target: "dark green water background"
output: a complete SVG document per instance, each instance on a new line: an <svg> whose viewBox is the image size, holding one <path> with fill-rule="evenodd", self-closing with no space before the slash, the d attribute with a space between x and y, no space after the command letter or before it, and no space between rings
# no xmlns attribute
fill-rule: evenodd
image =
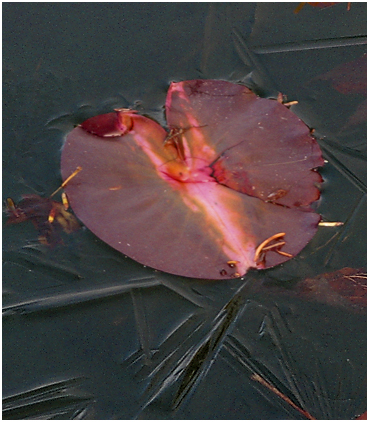
<svg viewBox="0 0 369 422"><path fill-rule="evenodd" d="M346 222L342 228L322 228L299 257L269 271L248 273L243 279L217 282L187 279L153 271L117 253L85 229L66 238L64 245L50 250L38 244L35 228L29 223L4 227L3 244L3 370L4 418L111 419L302 419L301 415L250 376L258 372L301 407L319 419L348 419L365 411L366 335L366 316L348 309L276 293L264 286L267 279L293 291L293 285L300 280L346 267L358 268L366 266L365 180L366 114L360 112L366 93L351 86L362 75L342 70L330 77L324 76L340 65L360 58L366 51L366 3L353 3L348 13L345 3L325 10L305 6L299 14L294 14L295 3L3 3L3 196L19 200L22 194L50 195L61 183L59 165L64 136L83 119L120 107L134 107L165 124L163 106L170 81L203 78L216 78L245 83L264 96L274 95L279 91L300 102L292 110L314 129L328 163L322 171L325 182L317 210L325 220ZM334 86L348 84L349 93L339 92Z"/></svg>

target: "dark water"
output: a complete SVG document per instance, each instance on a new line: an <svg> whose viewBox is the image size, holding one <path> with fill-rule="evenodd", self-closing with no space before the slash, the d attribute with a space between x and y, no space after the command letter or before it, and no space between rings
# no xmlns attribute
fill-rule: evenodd
<svg viewBox="0 0 369 422"><path fill-rule="evenodd" d="M22 194L50 195L61 183L59 167L60 152L66 132L88 117L130 105L164 123L163 105L170 80L202 78L220 78L252 86L260 95L273 96L279 91L300 102L292 110L314 129L328 163L322 171L325 182L318 209L324 220L346 222L341 228L322 228L299 257L271 270L246 275L243 279L217 282L186 279L153 271L115 252L85 229L66 237L64 246L48 249L38 243L36 230L30 223L4 227L3 244L4 277L3 370L4 419L34 418L77 419L297 419L304 416L251 376L257 373L302 408L319 419L350 419L366 410L366 318L356 309L314 301L293 294L293 285L302 279L348 267L357 268L366 266L365 172L366 116L364 109L366 73L361 72L362 57L366 50L366 3L353 3L348 13L345 3L323 10L306 6L297 15L292 12L298 3L138 3L5 3L3 7L3 195L18 201ZM268 289L271 279L283 289ZM282 293L289 287L291 295Z"/></svg>

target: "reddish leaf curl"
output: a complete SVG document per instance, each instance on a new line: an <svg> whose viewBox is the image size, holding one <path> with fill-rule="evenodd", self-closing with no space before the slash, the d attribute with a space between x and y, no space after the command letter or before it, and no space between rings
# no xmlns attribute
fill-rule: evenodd
<svg viewBox="0 0 369 422"><path fill-rule="evenodd" d="M276 101L259 98L246 87L223 81L195 80L171 84L166 101L166 112L169 134L154 121L129 110L122 110L89 119L69 134L63 147L61 167L64 180L78 165L84 169L70 181L65 189L74 212L90 230L111 246L141 263L163 271L189 277L216 279L239 277L250 268L267 268L284 262L299 253L316 232L320 216L310 209L310 204L319 198L318 184L323 180L314 169L323 164L320 150L305 124L284 106Z"/></svg>
<svg viewBox="0 0 369 422"><path fill-rule="evenodd" d="M87 120L80 125L83 129L89 132L98 136L108 137L112 137L123 136L130 131L133 127L133 121L130 116L130 113L125 113L126 109L118 109L114 111L116 112L93 117ZM134 110L129 112L134 113Z"/></svg>

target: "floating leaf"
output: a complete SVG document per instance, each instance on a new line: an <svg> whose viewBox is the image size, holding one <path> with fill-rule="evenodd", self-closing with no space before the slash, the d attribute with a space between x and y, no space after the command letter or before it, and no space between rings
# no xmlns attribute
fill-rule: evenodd
<svg viewBox="0 0 369 422"><path fill-rule="evenodd" d="M321 277L325 277L331 289L337 292L342 297L355 305L366 307L367 303L367 275L365 269L360 269L344 268L340 270L332 273L325 274Z"/></svg>
<svg viewBox="0 0 369 422"><path fill-rule="evenodd" d="M329 8L339 3L337 2L301 2L296 8L294 11L295 14L299 13L302 8L303 8L305 4L307 4L313 7L316 7L322 9ZM347 11L349 11L351 7L351 2L348 2L347 5Z"/></svg>
<svg viewBox="0 0 369 422"><path fill-rule="evenodd" d="M71 233L79 229L79 224L77 220L72 214L65 210L65 206L61 203L54 201L49 198L44 198L35 194L24 195L22 199L16 206L9 197L7 201L7 211L9 215L8 224L20 223L26 221L31 221L39 232L39 241L44 244L52 246L62 242L60 235L61 230L67 233Z"/></svg>
<svg viewBox="0 0 369 422"><path fill-rule="evenodd" d="M259 98L246 87L223 81L209 80L195 80L171 84L166 101L166 115L170 133L166 131L154 121L131 110L122 110L89 119L69 134L63 147L61 167L64 180L77 167L84 168L65 188L70 203L75 213L91 231L111 246L141 263L163 271L184 276L212 279L239 277L250 268L267 268L284 262L299 253L315 234L320 217L309 208L310 204L320 197L317 186L322 180L315 168L323 164L319 147L310 134L308 127L289 110L277 101Z"/></svg>
<svg viewBox="0 0 369 422"><path fill-rule="evenodd" d="M296 283L293 289L279 288L275 286L275 280L265 284L269 292L272 288L277 293L294 297L295 296L327 304L331 306L342 307L354 312L361 313L366 312L367 300L367 275L365 269L361 268L357 269L345 267L337 271L321 274L313 278L307 278Z"/></svg>
<svg viewBox="0 0 369 422"><path fill-rule="evenodd" d="M342 94L361 94L366 96L367 92L367 59L366 54L364 54L354 60L340 64L329 71L321 75L314 78L314 80L325 80L330 82L333 88Z"/></svg>
<svg viewBox="0 0 369 422"><path fill-rule="evenodd" d="M346 95L355 95L355 101L357 105L353 107L349 117L348 117L346 122L341 128L341 130L346 130L351 128L360 124L365 124L367 120L367 59L366 54L364 54L354 60L340 64L329 71L321 75L315 77L312 81L328 81L332 88L341 94Z"/></svg>

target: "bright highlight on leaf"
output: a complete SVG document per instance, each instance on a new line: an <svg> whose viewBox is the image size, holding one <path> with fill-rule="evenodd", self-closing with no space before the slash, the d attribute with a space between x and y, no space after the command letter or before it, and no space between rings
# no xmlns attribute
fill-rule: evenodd
<svg viewBox="0 0 369 422"><path fill-rule="evenodd" d="M300 252L316 232L320 217L309 206L320 197L318 187L322 180L316 168L323 165L320 149L306 125L286 107L278 101L260 98L243 86L219 80L194 80L170 84L166 102L166 114L169 133L154 121L131 110L123 109L89 119L69 133L63 149L61 167L64 181L80 166L84 169L64 186L71 207L87 227L109 245L141 263L166 272L196 278L217 279L238 277L246 273L249 268L268 268L286 261Z"/></svg>

